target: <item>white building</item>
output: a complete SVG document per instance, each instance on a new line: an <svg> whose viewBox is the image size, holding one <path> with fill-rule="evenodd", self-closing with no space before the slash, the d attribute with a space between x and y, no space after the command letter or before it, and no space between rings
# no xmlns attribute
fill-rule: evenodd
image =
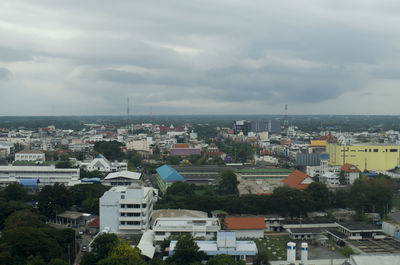
<svg viewBox="0 0 400 265"><path fill-rule="evenodd" d="M110 173L106 176L102 182L102 184L109 186L129 186L139 182L142 176L142 173L140 172L120 171L122 172L116 172Z"/></svg>
<svg viewBox="0 0 400 265"><path fill-rule="evenodd" d="M99 171L104 173L113 172L126 171L127 169L127 164L128 163L115 161L116 162L111 162L104 157L104 156L100 154L94 159L90 162L89 163L85 162L81 163L81 167L85 169L90 172L95 171Z"/></svg>
<svg viewBox="0 0 400 265"><path fill-rule="evenodd" d="M191 234L195 239L200 237L206 240L210 240L214 239L221 228L220 222L218 218L199 218L187 217L183 218L181 217L179 218L157 218L154 223L153 228L155 234L155 238L156 244L160 244L164 239L172 235L178 235Z"/></svg>
<svg viewBox="0 0 400 265"><path fill-rule="evenodd" d="M152 153L152 149L150 145L152 144L152 140L149 141L149 139L144 139L140 140L131 140L126 143L127 149L128 150L133 150L137 151L143 155L151 155Z"/></svg>
<svg viewBox="0 0 400 265"><path fill-rule="evenodd" d="M39 187L42 187L46 185L52 185L56 183L64 184L66 186L72 186L80 183L80 172L79 168L56 168L53 166L12 166L0 166L0 185L4 186L10 183L15 182L21 179L39 179Z"/></svg>
<svg viewBox="0 0 400 265"><path fill-rule="evenodd" d="M45 153L39 150L24 150L20 152L15 154L15 161L37 162L41 162L45 161Z"/></svg>
<svg viewBox="0 0 400 265"><path fill-rule="evenodd" d="M253 264L254 258L258 251L257 247L254 241L240 241L236 240L237 236L234 232L218 232L216 241L195 241L198 246L200 251L204 251L207 257L207 259L211 257L216 255L225 254L230 256L236 261L243 260L247 264ZM174 240L170 242L169 251L169 256L173 256L177 241Z"/></svg>
<svg viewBox="0 0 400 265"><path fill-rule="evenodd" d="M100 200L100 231L106 230L112 233L142 233L148 229L152 218L153 204L154 199L157 194L157 189L142 186L136 183L136 185L127 187L119 186L114 187L104 193Z"/></svg>
<svg viewBox="0 0 400 265"><path fill-rule="evenodd" d="M332 172L327 171L329 172L325 172L320 178L321 182L325 183L327 186L334 187L338 187L340 184L339 177L340 176Z"/></svg>

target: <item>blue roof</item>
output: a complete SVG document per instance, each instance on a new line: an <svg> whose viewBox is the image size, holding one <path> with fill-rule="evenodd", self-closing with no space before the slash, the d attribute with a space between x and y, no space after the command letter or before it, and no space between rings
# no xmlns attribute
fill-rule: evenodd
<svg viewBox="0 0 400 265"><path fill-rule="evenodd" d="M89 183L91 182L96 183L101 182L100 178L83 178L82 177L81 182L85 182L83 183L89 182Z"/></svg>
<svg viewBox="0 0 400 265"><path fill-rule="evenodd" d="M157 168L156 170L157 172L164 182L170 182L185 181L185 179L173 168L167 165L163 165L163 166Z"/></svg>
<svg viewBox="0 0 400 265"><path fill-rule="evenodd" d="M38 185L39 181L38 179L19 179L19 184L23 185L25 187L36 187Z"/></svg>

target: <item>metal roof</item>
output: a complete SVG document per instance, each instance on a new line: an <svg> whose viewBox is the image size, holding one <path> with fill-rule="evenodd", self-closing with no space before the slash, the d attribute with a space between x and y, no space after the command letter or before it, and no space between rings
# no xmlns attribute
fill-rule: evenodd
<svg viewBox="0 0 400 265"><path fill-rule="evenodd" d="M19 184L23 185L25 187L37 187L39 182L41 182L37 179L19 179Z"/></svg>
<svg viewBox="0 0 400 265"><path fill-rule="evenodd" d="M164 165L156 169L157 172L164 182L170 182L181 181L185 181L185 180L175 169L168 166L168 165Z"/></svg>

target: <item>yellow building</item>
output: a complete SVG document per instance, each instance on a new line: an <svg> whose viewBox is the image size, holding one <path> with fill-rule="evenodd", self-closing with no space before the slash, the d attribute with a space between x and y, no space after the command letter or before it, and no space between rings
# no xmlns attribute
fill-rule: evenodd
<svg viewBox="0 0 400 265"><path fill-rule="evenodd" d="M400 164L400 145L364 145L344 146L331 143L326 144L326 152L329 153L329 165L340 166L349 163L354 165L358 167L361 171L374 169L377 170L388 170L393 168Z"/></svg>

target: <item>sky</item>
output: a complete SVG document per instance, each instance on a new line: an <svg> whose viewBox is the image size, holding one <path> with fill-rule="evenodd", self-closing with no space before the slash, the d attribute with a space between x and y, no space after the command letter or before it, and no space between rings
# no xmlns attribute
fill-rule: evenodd
<svg viewBox="0 0 400 265"><path fill-rule="evenodd" d="M290 114L361 114L400 115L400 81L400 0L283 0L279 1L259 0L160 0L156 1L128 0L34 0L1 0L0 5L0 115L125 115L127 107L127 97L131 98L130 111L132 115L193 114L283 114L286 103Z"/></svg>

